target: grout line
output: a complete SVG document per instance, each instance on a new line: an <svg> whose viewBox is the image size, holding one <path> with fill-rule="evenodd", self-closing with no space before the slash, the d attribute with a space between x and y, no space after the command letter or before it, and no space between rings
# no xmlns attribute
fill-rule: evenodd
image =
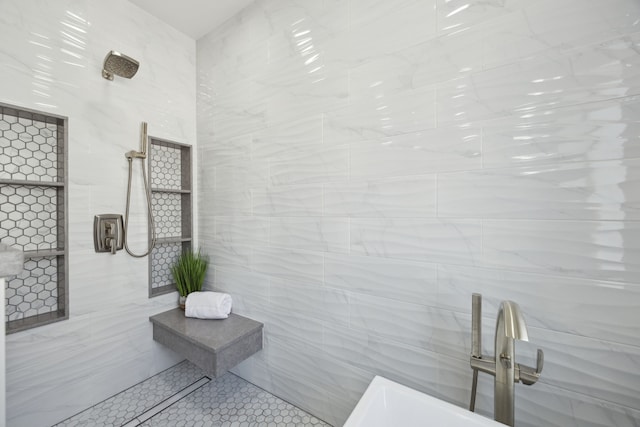
<svg viewBox="0 0 640 427"><path fill-rule="evenodd" d="M202 377L202 378L181 390L177 393L149 409L132 420L124 424L122 427L132 427L140 425L170 406L185 397L192 392L211 381L211 379L207 377Z"/></svg>

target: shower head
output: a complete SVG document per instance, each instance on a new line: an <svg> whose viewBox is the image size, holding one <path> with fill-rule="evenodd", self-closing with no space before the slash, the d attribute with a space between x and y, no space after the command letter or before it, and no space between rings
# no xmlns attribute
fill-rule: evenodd
<svg viewBox="0 0 640 427"><path fill-rule="evenodd" d="M102 76L106 79L113 81L114 75L131 79L136 73L139 67L139 62L119 52L111 50L105 58L102 72Z"/></svg>

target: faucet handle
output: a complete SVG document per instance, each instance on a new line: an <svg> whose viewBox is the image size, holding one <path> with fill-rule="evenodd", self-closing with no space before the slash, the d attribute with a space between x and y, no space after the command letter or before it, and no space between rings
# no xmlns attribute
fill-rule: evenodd
<svg viewBox="0 0 640 427"><path fill-rule="evenodd" d="M541 374L543 368L544 362L544 354L542 350L538 348L537 353L537 360L535 369L525 365L518 365L519 369L519 378L522 383L526 385L531 385L537 382Z"/></svg>

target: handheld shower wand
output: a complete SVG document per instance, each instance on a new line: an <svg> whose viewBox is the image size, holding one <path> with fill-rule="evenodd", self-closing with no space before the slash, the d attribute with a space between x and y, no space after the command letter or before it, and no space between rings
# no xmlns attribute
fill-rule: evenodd
<svg viewBox="0 0 640 427"><path fill-rule="evenodd" d="M151 201L150 189L147 180L145 165L147 146L147 123L142 121L141 128L141 132L140 151L132 150L124 154L128 161L128 180L126 206L124 225L124 245L127 252L132 256L138 258L148 256L155 246L157 240L156 235L155 224L153 216ZM133 159L141 159L141 168L145 191L149 221L151 232L151 239L150 244L146 252L142 254L135 254L129 249L127 240L128 234L128 225L130 205Z"/></svg>

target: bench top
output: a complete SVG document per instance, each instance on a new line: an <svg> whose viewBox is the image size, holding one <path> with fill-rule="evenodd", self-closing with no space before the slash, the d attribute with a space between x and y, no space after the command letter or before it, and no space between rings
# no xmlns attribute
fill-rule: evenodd
<svg viewBox="0 0 640 427"><path fill-rule="evenodd" d="M177 308L151 316L150 320L154 325L183 338L193 344L206 350L217 353L233 345L248 336L263 328L263 324L254 320L232 313L225 319L199 319L186 317L183 309Z"/></svg>

